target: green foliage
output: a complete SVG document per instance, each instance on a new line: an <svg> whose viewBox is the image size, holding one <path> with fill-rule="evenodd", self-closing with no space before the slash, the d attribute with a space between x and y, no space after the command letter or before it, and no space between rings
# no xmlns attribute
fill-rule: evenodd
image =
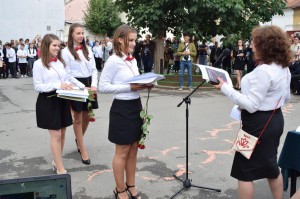
<svg viewBox="0 0 300 199"><path fill-rule="evenodd" d="M177 34L183 31L188 31L194 33L196 37L201 39L213 36L217 34L226 36L232 34L239 34L244 38L249 36L253 27L259 24L259 22L266 22L271 20L272 16L279 14L283 14L282 9L286 8L286 3L281 0L210 0L154 0L150 1L146 0L116 0L116 4L120 6L121 10L128 14L127 16L129 23L139 29L142 28L148 27L150 32L156 35L159 30L166 30L171 32Z"/></svg>
<svg viewBox="0 0 300 199"><path fill-rule="evenodd" d="M112 35L114 30L120 25L122 24L121 20L119 17L120 12L118 6L111 0L89 0L87 11L85 14L84 19L86 27L92 32L96 34L111 35Z"/></svg>

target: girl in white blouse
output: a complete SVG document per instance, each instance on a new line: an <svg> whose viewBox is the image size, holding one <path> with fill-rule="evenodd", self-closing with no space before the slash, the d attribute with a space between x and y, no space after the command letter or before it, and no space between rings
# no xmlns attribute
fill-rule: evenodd
<svg viewBox="0 0 300 199"><path fill-rule="evenodd" d="M64 147L66 127L72 125L72 119L68 100L63 99L56 97L56 89L72 89L73 85L83 87L85 86L67 74L64 67L65 63L61 57L59 45L60 43L58 37L53 34L46 34L42 40L41 53L41 58L34 63L33 72L33 78L35 90L39 93L36 105L36 111L37 125L39 128L48 129L51 137L51 150L54 160L52 163L53 169L56 169L57 174L66 173L65 169L62 162L62 152Z"/></svg>
<svg viewBox="0 0 300 199"><path fill-rule="evenodd" d="M255 28L252 32L252 48L256 59L260 60L260 64L250 73L244 76L241 82L241 93L233 89L220 78L218 78L220 83L215 87L223 92L232 101L240 107L241 111L242 129L253 136L258 137L260 133L265 126L270 117L270 121L259 140L250 159L249 160L236 151L231 172L231 176L238 180L238 194L240 199L252 199L254 196L254 190L253 181L265 178L267 177L274 199L283 199L283 180L277 162L277 154L280 138L283 132L284 119L280 108L290 99L290 86L291 76L288 67L291 57L289 47L290 43L286 33L276 26L262 26ZM275 110L277 102L279 104ZM274 110L274 114L271 118L271 116Z"/></svg>
<svg viewBox="0 0 300 199"><path fill-rule="evenodd" d="M70 26L68 38L68 47L63 49L62 54L63 58L66 63L66 69L69 75L75 77L78 81L82 82L85 86L96 93L97 89L97 71L93 54L90 48L86 44L84 38L84 29L82 25L75 23ZM72 101L71 105L73 116L73 126L76 138L75 140L78 148L78 151L81 155L81 159L83 164L90 165L90 159L87 152L84 142L83 137L87 129L90 119L88 112L88 106L89 100L86 102L80 102ZM98 107L97 96L95 101L91 101L92 109L97 109Z"/></svg>
<svg viewBox="0 0 300 199"><path fill-rule="evenodd" d="M134 84L130 84L124 83L131 77L139 75L139 73L136 60L130 55L133 53L136 43L137 33L135 29L127 25L122 25L115 31L113 42L115 54L109 57L101 74L99 85L99 91L102 93L113 93L114 100L110 111L109 132L108 139L115 144L115 154L113 158L113 171L116 184L116 189L114 190L115 198L128 198L127 191L131 196L132 199L140 198L140 195L136 193L135 186L135 178L138 144L141 134L141 127L143 122L139 115L142 108L141 102L138 90L146 88L145 86ZM126 181L124 180L125 176L124 175L126 172Z"/></svg>

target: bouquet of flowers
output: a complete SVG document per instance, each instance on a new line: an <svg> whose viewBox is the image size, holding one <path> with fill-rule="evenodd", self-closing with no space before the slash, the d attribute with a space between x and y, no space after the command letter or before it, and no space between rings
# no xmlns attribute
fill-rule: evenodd
<svg viewBox="0 0 300 199"><path fill-rule="evenodd" d="M148 89L148 94L145 107L144 107L140 113L140 117L143 119L143 124L141 128L142 132L142 134L138 144L138 148L143 149L145 148L145 142L146 138L149 133L148 127L150 124L150 122L153 117L153 116L148 114L148 103L151 89Z"/></svg>
<svg viewBox="0 0 300 199"><path fill-rule="evenodd" d="M89 103L88 101L87 107L88 111L89 119L90 122L94 122L95 120L95 115L92 108L92 105L91 101L95 101L96 95L95 91L89 90L88 91L89 95L88 97Z"/></svg>

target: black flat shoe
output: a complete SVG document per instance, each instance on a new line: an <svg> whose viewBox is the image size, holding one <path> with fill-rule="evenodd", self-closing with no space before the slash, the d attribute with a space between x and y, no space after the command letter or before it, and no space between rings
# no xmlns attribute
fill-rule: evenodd
<svg viewBox="0 0 300 199"><path fill-rule="evenodd" d="M75 140L78 153L82 154L81 153L81 152L79 148L78 149L77 140L76 138Z"/></svg>
<svg viewBox="0 0 300 199"><path fill-rule="evenodd" d="M92 164L91 163L90 159L84 160L82 158L82 163L88 165Z"/></svg>

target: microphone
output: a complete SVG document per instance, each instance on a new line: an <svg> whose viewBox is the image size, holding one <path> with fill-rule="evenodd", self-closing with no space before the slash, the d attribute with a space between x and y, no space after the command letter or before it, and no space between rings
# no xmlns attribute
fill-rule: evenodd
<svg viewBox="0 0 300 199"><path fill-rule="evenodd" d="M213 67L215 67L219 65L225 57L229 55L230 54L230 50L227 48L225 48L221 54L213 65Z"/></svg>

